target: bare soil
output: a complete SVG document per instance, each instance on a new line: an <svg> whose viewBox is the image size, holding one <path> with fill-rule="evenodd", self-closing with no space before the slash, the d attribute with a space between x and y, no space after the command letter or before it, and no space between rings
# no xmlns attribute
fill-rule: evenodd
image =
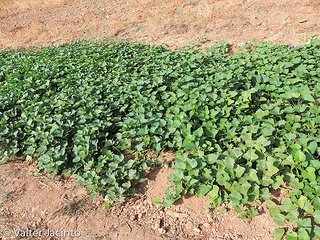
<svg viewBox="0 0 320 240"><path fill-rule="evenodd" d="M263 41L293 45L303 44L315 36L320 36L320 0L166 0L96 0L0 0L0 48L19 48L57 44L79 40L102 39L113 37L160 44L166 44L173 48L177 48L187 44L205 45L224 40L239 46L249 40ZM154 200L163 198L168 184L167 176L173 171L167 168L159 169L150 174L148 179L140 187L140 193L135 198L129 199L124 205L105 210L102 199L91 200L84 189L78 187L72 179L64 180L45 175L34 175L35 166L27 162L16 161L0 166L0 239L15 239L13 229L42 231L41 236L32 239L67 239L56 237L50 237L46 234L48 230L56 230L79 231L82 235L76 239L244 239L258 239L265 240L272 239L271 233L277 226L272 220L263 204L261 208L261 214L251 220L243 220L232 210L222 214L220 208L206 213L209 201L205 198L186 197L167 210L156 204ZM173 158L170 154L166 158Z"/></svg>
<svg viewBox="0 0 320 240"><path fill-rule="evenodd" d="M101 197L94 200L89 198L84 188L79 188L72 179L65 180L46 175L35 175L36 165L25 162L11 162L0 167L0 233L4 234L2 239L16 239L14 231L31 229L35 232L43 231L41 235L35 239L72 239L72 238L49 237L48 232L56 231L79 232L81 236L73 239L145 239L151 240L164 239L252 239L266 240L272 239L272 232L277 226L266 211L265 205L261 205L261 214L251 220L243 220L232 210L222 214L221 208L209 212L206 210L210 203L209 199L190 196L179 201L170 208L166 209L154 202L164 197L164 193L169 184L167 177L174 170L167 168L158 169L151 173L146 181L140 187L140 194L130 199L123 205L106 210Z"/></svg>
<svg viewBox="0 0 320 240"><path fill-rule="evenodd" d="M199 43L212 44L210 43L223 40L238 45L252 39L259 41L282 43L293 45L301 44L307 41L312 37L320 35L320 0L181 0L100 0L96 1L86 0L0 0L0 47L24 47L64 43L81 39L100 39L112 37L129 38L158 44L163 43L175 48L186 44Z"/></svg>

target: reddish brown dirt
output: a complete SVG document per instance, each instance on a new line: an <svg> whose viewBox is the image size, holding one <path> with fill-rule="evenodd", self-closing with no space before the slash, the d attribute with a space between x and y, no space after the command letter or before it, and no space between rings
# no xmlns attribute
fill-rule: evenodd
<svg viewBox="0 0 320 240"><path fill-rule="evenodd" d="M76 187L76 183L71 180L59 180L46 175L34 175L35 167L25 162L11 162L0 167L0 239L15 239L14 230L23 229L21 230L31 229L35 232L43 231L37 239L69 239L67 238L48 238L48 231L65 231L81 233L81 236L73 239L144 239L148 240L167 239L252 239L266 240L272 239L271 234L276 225L266 212L249 221L241 220L235 212L231 211L224 214L220 213L218 209L207 213L205 211L210 202L208 199L191 197L183 199L170 208L166 209L156 204L154 200L164 198L164 192L168 185L167 176L172 173L171 169L163 168L150 174L149 179L141 187L141 194L129 200L123 205L106 210L101 199L91 200L86 193L85 189Z"/></svg>
<svg viewBox="0 0 320 240"><path fill-rule="evenodd" d="M0 47L23 47L39 45L58 44L81 39L100 39L115 36L122 38L128 38L155 43L164 43L176 48L185 44L204 42L208 44L217 41L226 40L237 45L252 39L263 41L291 44L301 44L314 36L320 35L320 0L210 0L170 0L166 1L158 0L100 0L96 1L86 0L0 0Z"/></svg>

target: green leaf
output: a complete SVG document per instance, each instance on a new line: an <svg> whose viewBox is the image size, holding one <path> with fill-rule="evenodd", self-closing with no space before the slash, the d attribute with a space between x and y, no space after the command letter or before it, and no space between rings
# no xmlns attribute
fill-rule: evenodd
<svg viewBox="0 0 320 240"><path fill-rule="evenodd" d="M306 196L300 196L300 197L297 202L298 206L302 209L303 209L306 202L308 200Z"/></svg>
<svg viewBox="0 0 320 240"><path fill-rule="evenodd" d="M270 192L268 188L262 188L261 191L261 195L262 199L266 201L267 200L269 200L270 196Z"/></svg>
<svg viewBox="0 0 320 240"><path fill-rule="evenodd" d="M258 155L256 153L255 155L255 150L253 149L249 149L244 155L243 157L248 160L252 161L258 159Z"/></svg>
<svg viewBox="0 0 320 240"><path fill-rule="evenodd" d="M308 179L311 181L317 180L316 179L316 169L312 167L307 167L306 170L302 170L302 174L303 178Z"/></svg>
<svg viewBox="0 0 320 240"><path fill-rule="evenodd" d="M320 210L320 197L316 196L313 200L313 204L316 209L319 210Z"/></svg>
<svg viewBox="0 0 320 240"><path fill-rule="evenodd" d="M286 198L283 202L281 206L282 211L286 212L290 212L294 206L290 198Z"/></svg>
<svg viewBox="0 0 320 240"><path fill-rule="evenodd" d="M248 191L251 187L251 184L249 182L245 181L245 182L241 184L241 188L239 188L239 192L244 195L248 195Z"/></svg>
<svg viewBox="0 0 320 240"><path fill-rule="evenodd" d="M320 210L316 210L313 215L315 223L320 224Z"/></svg>
<svg viewBox="0 0 320 240"><path fill-rule="evenodd" d="M137 151L142 151L143 149L144 143L143 142L141 143L140 144L136 146Z"/></svg>
<svg viewBox="0 0 320 240"><path fill-rule="evenodd" d="M302 162L306 161L306 156L301 150L297 150L294 154L293 157L294 155L294 160L298 162Z"/></svg>
<svg viewBox="0 0 320 240"><path fill-rule="evenodd" d="M207 194L211 189L212 187L209 185L201 184L199 187L199 188L197 192L197 196L203 196Z"/></svg>
<svg viewBox="0 0 320 240"><path fill-rule="evenodd" d="M241 149L237 148L233 148L235 149L232 149L231 154L231 156L237 159L241 157L243 155L243 151L242 153Z"/></svg>
<svg viewBox="0 0 320 240"><path fill-rule="evenodd" d="M301 145L297 144L293 144L289 147L294 150L300 150L301 149Z"/></svg>
<svg viewBox="0 0 320 240"><path fill-rule="evenodd" d="M273 230L273 237L277 240L281 240L285 232L286 231L282 228L278 228L278 229Z"/></svg>
<svg viewBox="0 0 320 240"><path fill-rule="evenodd" d="M196 146L194 142L194 136L190 135L189 135L186 137L185 138L183 142L183 145L182 146L187 149L193 150L196 149Z"/></svg>
<svg viewBox="0 0 320 240"><path fill-rule="evenodd" d="M257 139L257 143L260 144L265 147L270 145L270 141L265 138L264 136L261 136Z"/></svg>
<svg viewBox="0 0 320 240"><path fill-rule="evenodd" d="M283 226L285 223L285 219L286 219L285 215L284 215L279 212L271 212L271 215L274 221L281 226Z"/></svg>
<svg viewBox="0 0 320 240"><path fill-rule="evenodd" d="M245 168L241 166L237 166L235 170L236 173L236 177L239 178L242 176L246 169Z"/></svg>
<svg viewBox="0 0 320 240"><path fill-rule="evenodd" d="M203 135L203 128L201 127L199 127L194 133L195 136L200 137Z"/></svg>
<svg viewBox="0 0 320 240"><path fill-rule="evenodd" d="M260 181L257 175L257 171L254 169L250 169L249 172L249 177L248 179L257 183L260 184Z"/></svg>
<svg viewBox="0 0 320 240"><path fill-rule="evenodd" d="M267 167L268 167L266 172L265 175L270 177L274 175L279 172L279 169L273 165L273 160L272 162L268 156L267 163Z"/></svg>
<svg viewBox="0 0 320 240"><path fill-rule="evenodd" d="M269 115L269 111L267 110L264 111L260 109L258 109L255 114L256 117L261 119L262 118Z"/></svg>
<svg viewBox="0 0 320 240"><path fill-rule="evenodd" d="M308 146L309 147L307 147L311 154L314 154L316 152L317 146L317 142L313 141L309 143Z"/></svg>
<svg viewBox="0 0 320 240"><path fill-rule="evenodd" d="M207 156L208 160L207 160L209 164L212 164L217 162L219 155L220 154L210 154Z"/></svg>
<svg viewBox="0 0 320 240"><path fill-rule="evenodd" d="M299 211L296 209L292 209L288 212L287 217L291 222L295 221L293 222L297 222L297 220L299 216Z"/></svg>
<svg viewBox="0 0 320 240"><path fill-rule="evenodd" d="M315 225L313 230L315 237L314 235L314 239L320 239L320 227L316 226Z"/></svg>
<svg viewBox="0 0 320 240"><path fill-rule="evenodd" d="M301 240L310 240L311 238L310 239L310 234L308 232L305 228L299 228L298 233L298 239Z"/></svg>
<svg viewBox="0 0 320 240"><path fill-rule="evenodd" d="M298 219L297 223L300 227L311 228L312 226L311 219L307 217L308 218Z"/></svg>
<svg viewBox="0 0 320 240"><path fill-rule="evenodd" d="M288 240L297 240L298 238L298 234L295 232L288 232L287 234L286 232L285 239Z"/></svg>
<svg viewBox="0 0 320 240"><path fill-rule="evenodd" d="M307 85L304 85L300 87L299 91L303 99L307 101L314 102L315 100L313 96L312 97L312 93Z"/></svg>
<svg viewBox="0 0 320 240"><path fill-rule="evenodd" d="M198 166L198 162L194 159L187 158L187 162L190 167L192 168L196 168Z"/></svg>
<svg viewBox="0 0 320 240"><path fill-rule="evenodd" d="M185 170L187 167L185 162L178 161L180 162L176 162L175 167L177 169L181 170Z"/></svg>
<svg viewBox="0 0 320 240"><path fill-rule="evenodd" d="M216 185L212 185L211 188L212 186L211 192L210 190L207 194L207 196L209 196L212 201L218 198L219 196L219 190L220 190L218 186Z"/></svg>
<svg viewBox="0 0 320 240"><path fill-rule="evenodd" d="M106 209L110 209L112 205L112 202L110 200L106 199L105 198L104 205Z"/></svg>

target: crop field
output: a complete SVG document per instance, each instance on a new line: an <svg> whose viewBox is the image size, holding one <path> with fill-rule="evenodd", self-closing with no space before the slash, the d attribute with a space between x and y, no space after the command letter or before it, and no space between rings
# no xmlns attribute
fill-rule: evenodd
<svg viewBox="0 0 320 240"><path fill-rule="evenodd" d="M210 197L212 209L226 202L245 218L253 218L257 213L256 205L265 200L272 217L279 226L272 234L277 239L320 239L320 136L320 41L315 39L305 46L295 47L257 43L248 44L236 54L230 55L228 43L218 44L204 50L189 48L173 51L165 47L123 42L81 42L43 49L14 51L6 50L0 52L0 153L3 163L12 157L23 157L30 161L36 160L40 171L67 176L73 174L87 189L93 197L98 194L105 196L105 208L124 202L126 197L134 194L136 184L144 178L148 170L162 163L157 160L157 154L168 151L175 152L175 161L168 163L176 171L169 176L170 182L165 199L158 202L167 208L186 194ZM270 193L281 188L287 188L287 197L281 201L273 199ZM152 151L154 158L146 157Z"/></svg>
<svg viewBox="0 0 320 240"><path fill-rule="evenodd" d="M165 240L320 240L320 0L211 0L126 0L0 0L0 240L18 239L57 240Z"/></svg>

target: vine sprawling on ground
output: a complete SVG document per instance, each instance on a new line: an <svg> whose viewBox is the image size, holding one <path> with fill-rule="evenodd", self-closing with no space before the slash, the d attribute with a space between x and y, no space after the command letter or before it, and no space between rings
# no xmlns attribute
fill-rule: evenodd
<svg viewBox="0 0 320 240"><path fill-rule="evenodd" d="M292 47L259 43L252 45L233 55L228 54L228 44L222 43L202 52L192 49L170 50L163 46L153 46L120 42L80 42L40 50L0 51L0 157L2 162L17 156L37 161L40 170L58 174L74 174L93 193L105 194L110 201L122 201L123 197L134 193L133 186L143 178L145 171L153 165L153 161L146 159L146 151L152 150L157 152L173 150L177 153L173 166L177 171L170 177L171 183L164 204L168 206L186 193L210 196L213 208L227 201L244 216L251 217L256 213L251 206L265 200L273 218L281 227L273 232L276 239L320 239L320 40L315 40L304 46ZM272 198L270 192L284 187L289 191L286 197L282 202ZM291 223L293 229L288 230L287 222Z"/></svg>

